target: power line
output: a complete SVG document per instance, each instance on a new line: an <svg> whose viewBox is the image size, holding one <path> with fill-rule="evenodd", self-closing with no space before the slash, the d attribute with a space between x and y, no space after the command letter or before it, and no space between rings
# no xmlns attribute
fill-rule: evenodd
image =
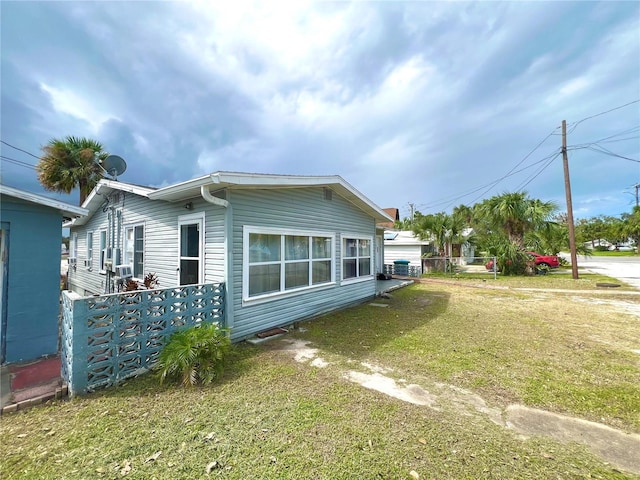
<svg viewBox="0 0 640 480"><path fill-rule="evenodd" d="M518 174L546 161L553 156L558 154L557 149L553 153L525 167L511 172L511 173L491 182L484 184L469 191L458 195L443 197L442 199L435 202L430 202L425 204L421 204L418 206L428 206L432 208L452 202L453 203L458 200L473 194L485 188L496 184L503 179Z"/></svg>
<svg viewBox="0 0 640 480"><path fill-rule="evenodd" d="M636 139L640 137L637 136L620 139L615 139L615 137L626 135L633 133L640 130L640 125L628 129L624 130L615 134L605 137L595 141L583 143L582 144L572 145L572 147L586 147L594 144L601 143L611 143L620 141Z"/></svg>
<svg viewBox="0 0 640 480"><path fill-rule="evenodd" d="M587 120L606 114L623 108L636 103L640 103L640 99L635 100L614 108L586 117L572 124L571 130L566 133L572 133L577 127L581 123Z"/></svg>
<svg viewBox="0 0 640 480"><path fill-rule="evenodd" d="M0 140L0 144L1 143L8 146L9 147L27 154L37 159L40 159L40 157L31 153L27 151L10 144L9 143L2 140Z"/></svg>
<svg viewBox="0 0 640 480"><path fill-rule="evenodd" d="M609 140L597 142L598 143L615 143L625 141L640 139L640 136L635 136L631 137L623 138L621 139Z"/></svg>
<svg viewBox="0 0 640 480"><path fill-rule="evenodd" d="M506 178L519 166L531 156L546 140L550 138L553 134L559 127L557 127L553 130L545 137L519 162L505 175L499 179L492 185L484 191L471 202L472 204L489 192L493 187Z"/></svg>
<svg viewBox="0 0 640 480"><path fill-rule="evenodd" d="M640 163L640 160L635 159L621 155L615 153L599 145L597 146L601 148L587 147L586 148L588 149L595 152L601 153L614 157L638 163Z"/></svg>
<svg viewBox="0 0 640 480"><path fill-rule="evenodd" d="M521 184L515 191L522 192L524 188L528 185L553 163L561 154L561 152L558 152L544 165L539 169L539 171L528 180L524 181L527 183Z"/></svg>
<svg viewBox="0 0 640 480"><path fill-rule="evenodd" d="M35 170L36 166L19 160L8 157L1 155L0 154L0 158L10 163L21 166L30 168Z"/></svg>

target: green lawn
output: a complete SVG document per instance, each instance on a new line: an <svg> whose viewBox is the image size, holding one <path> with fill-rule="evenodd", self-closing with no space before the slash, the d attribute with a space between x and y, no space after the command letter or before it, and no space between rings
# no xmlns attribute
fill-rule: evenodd
<svg viewBox="0 0 640 480"><path fill-rule="evenodd" d="M595 256L617 257L624 256L639 256L637 252L638 251L595 251L595 250L590 253L590 255Z"/></svg>
<svg viewBox="0 0 640 480"><path fill-rule="evenodd" d="M515 402L599 422L630 432L640 433L640 355L632 351L640 342L639 318L607 304L594 304L571 295L462 287L448 284L421 284L396 291L385 308L365 304L304 323L284 340L308 343L328 365L322 368L298 360L277 341L258 346L238 344L220 383L204 388L185 389L168 385L160 386L152 374L130 381L120 387L3 416L0 425L0 467L3 479L157 478L294 479L411 479L412 470L422 479L497 478L635 478L616 469L583 446L535 436L526 439L479 414L444 399L434 408L408 403L368 389L346 379L347 371L372 372L362 363L386 368L385 374L399 384L415 384L434 392L444 384L466 389L482 397L489 408L501 409ZM625 300L638 307L638 299Z"/></svg>
<svg viewBox="0 0 640 480"><path fill-rule="evenodd" d="M628 291L636 289L614 278L596 274L585 274L579 270L579 279L573 280L571 269L560 268L545 275L525 276L506 276L499 273L495 280L492 273L463 273L450 275L446 274L429 274L423 275L424 279L453 281L471 285L496 287L557 289L570 290L588 290L599 291L598 283L614 283L622 285L619 290Z"/></svg>

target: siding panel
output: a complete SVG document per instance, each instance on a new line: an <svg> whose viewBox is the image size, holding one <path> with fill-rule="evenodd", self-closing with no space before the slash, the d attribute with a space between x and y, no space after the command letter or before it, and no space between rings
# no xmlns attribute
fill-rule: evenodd
<svg viewBox="0 0 640 480"><path fill-rule="evenodd" d="M273 190L245 190L233 191L230 197L233 205L233 248L234 254L233 277L234 326L231 338L239 339L269 328L290 324L296 321L354 304L375 296L376 283L374 278L365 281L343 285L341 281L341 238L345 235L369 236L375 241L375 220L334 192L331 200L325 200L323 188L298 188ZM243 225L310 231L334 232L336 240L336 285L289 295L266 302L254 303L242 301ZM372 244L372 257L375 250Z"/></svg>
<svg viewBox="0 0 640 480"><path fill-rule="evenodd" d="M184 208L184 202L171 203L152 200L128 193L121 196L121 200L115 208L121 211L121 226L116 237L115 247L123 249L124 227L134 224L144 223L144 274L155 273L159 280L161 288L178 284L178 218L182 215L205 211L205 282L218 282L224 279L223 264L224 208L215 206L201 199L192 200L193 208L189 211ZM108 228L107 211L98 210L84 226L72 227L70 231L78 233L78 263L75 271L70 270L69 277L71 289L82 295L100 294L105 292L106 275L99 272L100 253L99 242L99 230ZM94 230L92 268L85 267L83 263L87 255L86 231Z"/></svg>

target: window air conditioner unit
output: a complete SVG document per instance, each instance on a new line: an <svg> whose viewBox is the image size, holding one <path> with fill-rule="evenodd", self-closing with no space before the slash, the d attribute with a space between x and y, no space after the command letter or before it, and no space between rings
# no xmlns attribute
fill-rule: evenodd
<svg viewBox="0 0 640 480"><path fill-rule="evenodd" d="M90 268L92 263L91 259L85 259L84 261L84 265L85 267L89 267Z"/></svg>
<svg viewBox="0 0 640 480"><path fill-rule="evenodd" d="M130 265L117 265L116 267L115 274L116 272L116 277L123 279L132 278L132 269Z"/></svg>

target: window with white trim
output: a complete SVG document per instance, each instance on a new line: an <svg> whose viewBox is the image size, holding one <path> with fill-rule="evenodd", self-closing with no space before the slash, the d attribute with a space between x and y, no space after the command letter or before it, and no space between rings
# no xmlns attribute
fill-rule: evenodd
<svg viewBox="0 0 640 480"><path fill-rule="evenodd" d="M101 273L105 273L105 260L107 245L107 231L102 229L99 233L100 243L100 263L99 268Z"/></svg>
<svg viewBox="0 0 640 480"><path fill-rule="evenodd" d="M78 234L74 232L75 233L72 233L70 242L71 244L70 253L71 251L70 257L72 258L76 258L77 260L78 252Z"/></svg>
<svg viewBox="0 0 640 480"><path fill-rule="evenodd" d="M334 259L334 238L332 234L318 232L282 231L252 227L244 227L244 242L243 297L247 299L295 291L333 283L335 270Z"/></svg>
<svg viewBox="0 0 640 480"><path fill-rule="evenodd" d="M125 227L124 252L124 265L131 265L133 278L143 279L144 275L144 225L140 224Z"/></svg>
<svg viewBox="0 0 640 480"><path fill-rule="evenodd" d="M342 245L342 278L345 280L358 278L372 275L372 238L344 237Z"/></svg>
<svg viewBox="0 0 640 480"><path fill-rule="evenodd" d="M89 268L91 268L92 264L93 252L93 231L88 231L86 235L86 261L85 265Z"/></svg>

